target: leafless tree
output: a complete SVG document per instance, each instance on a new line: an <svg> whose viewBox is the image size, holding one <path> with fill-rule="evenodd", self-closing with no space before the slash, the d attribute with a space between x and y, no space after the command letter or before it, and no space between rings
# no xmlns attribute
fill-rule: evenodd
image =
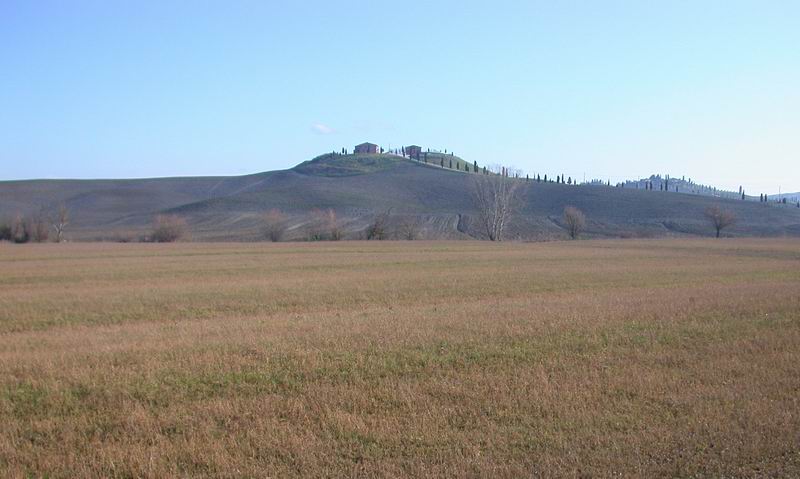
<svg viewBox="0 0 800 479"><path fill-rule="evenodd" d="M151 234L150 240L154 242L174 242L186 237L188 227L186 221L178 216L174 215L159 215L155 217L153 224L153 230Z"/></svg>
<svg viewBox="0 0 800 479"><path fill-rule="evenodd" d="M564 222L567 228L568 233L573 240L578 237L585 227L586 223L586 218L583 212L575 207L569 206L564 209Z"/></svg>
<svg viewBox="0 0 800 479"><path fill-rule="evenodd" d="M283 235L286 234L287 225L286 224L286 216L278 208L273 208L265 213L262 219L264 224L264 237L273 242L277 242L283 239Z"/></svg>
<svg viewBox="0 0 800 479"><path fill-rule="evenodd" d="M64 233L65 229L69 223L69 212L65 205L63 204L59 206L59 207L52 218L52 227L55 232L56 236L56 242L60 243L64 241Z"/></svg>
<svg viewBox="0 0 800 479"><path fill-rule="evenodd" d="M520 200L519 188L520 182L513 179L500 176L488 175L473 176L473 201L479 212L482 223L490 240L495 241L502 241L504 230L519 204Z"/></svg>
<svg viewBox="0 0 800 479"><path fill-rule="evenodd" d="M30 226L29 223L22 215L18 214L11 223L11 238L14 243L27 243L31 238Z"/></svg>
<svg viewBox="0 0 800 479"><path fill-rule="evenodd" d="M497 164L491 164L486 166L486 168L488 172L493 174L502 176L503 175L505 171L505 167L501 165Z"/></svg>
<svg viewBox="0 0 800 479"><path fill-rule="evenodd" d="M313 209L310 214L310 217L305 226L305 230L307 231L307 237L308 241L320 241L324 239L325 225L325 213L319 209Z"/></svg>
<svg viewBox="0 0 800 479"><path fill-rule="evenodd" d="M506 171L507 176L514 178L522 178L524 174L523 170L515 167L508 167L507 166Z"/></svg>
<svg viewBox="0 0 800 479"><path fill-rule="evenodd" d="M721 236L722 230L735 224L736 222L736 217L734 213L730 211L722 209L721 207L715 205L707 208L705 211L705 216L715 229L717 239Z"/></svg>
<svg viewBox="0 0 800 479"><path fill-rule="evenodd" d="M273 208L266 213L263 219L264 221L264 234L267 239L273 242L279 242L283 237L287 228L286 220L287 221L286 216L278 209Z"/></svg>
<svg viewBox="0 0 800 479"><path fill-rule="evenodd" d="M3 220L0 224L0 241L9 241L13 240L12 227L11 223Z"/></svg>
<svg viewBox="0 0 800 479"><path fill-rule="evenodd" d="M316 209L311 212L311 219L308 226L309 234L308 238L312 241L328 240L333 241L337 241L341 239L343 234L340 227L336 212L332 209L322 210Z"/></svg>
<svg viewBox="0 0 800 479"><path fill-rule="evenodd" d="M343 233L339 222L335 210L331 209L328 209L326 215L326 224L328 232L328 236L331 241L337 241L342 239Z"/></svg>
<svg viewBox="0 0 800 479"><path fill-rule="evenodd" d="M48 222L45 208L43 207L27 221L28 227L28 231L30 235L30 240L39 243L45 242L49 239L50 229Z"/></svg>
<svg viewBox="0 0 800 479"><path fill-rule="evenodd" d="M400 222L397 229L398 237L402 239L409 240L416 240L419 236L419 225L414 216L412 216L407 218Z"/></svg>
<svg viewBox="0 0 800 479"><path fill-rule="evenodd" d="M387 239L388 235L387 231L387 227L391 212L391 209L390 209L376 215L372 222L368 227L366 233L366 238L369 240L382 240Z"/></svg>

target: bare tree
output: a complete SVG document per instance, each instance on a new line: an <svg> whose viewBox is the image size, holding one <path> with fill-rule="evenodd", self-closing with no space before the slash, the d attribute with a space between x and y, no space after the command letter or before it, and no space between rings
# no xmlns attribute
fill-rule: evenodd
<svg viewBox="0 0 800 479"><path fill-rule="evenodd" d="M736 222L736 217L732 211L724 210L718 206L710 206L705 211L705 216L713 226L716 232L716 236L718 239L721 235L722 230L735 224Z"/></svg>
<svg viewBox="0 0 800 479"><path fill-rule="evenodd" d="M491 175L487 176L482 175L473 177L473 200L479 212L482 223L490 240L495 241L501 241L503 237L503 232L519 203L519 182L509 178Z"/></svg>
<svg viewBox="0 0 800 479"><path fill-rule="evenodd" d="M11 238L13 242L18 243L27 243L30 239L31 236L29 223L23 216L18 214L14 219L11 224Z"/></svg>
<svg viewBox="0 0 800 479"><path fill-rule="evenodd" d="M324 210L314 209L311 213L311 219L308 225L309 234L308 239L311 241L317 241L326 240L337 241L342 238L342 233L335 210L331 209Z"/></svg>
<svg viewBox="0 0 800 479"><path fill-rule="evenodd" d="M372 222L368 227L366 233L366 238L369 240L383 240L388 238L387 227L391 211L391 207L390 209L376 215Z"/></svg>
<svg viewBox="0 0 800 479"><path fill-rule="evenodd" d="M55 213L51 221L52 223L52 227L55 232L56 236L56 242L60 243L64 241L64 233L65 229L69 223L69 212L65 205L61 204Z"/></svg>
<svg viewBox="0 0 800 479"><path fill-rule="evenodd" d="M332 241L336 241L341 240L343 235L340 224L338 220L336 212L332 209L328 209L326 215L326 224L328 232L328 238Z"/></svg>
<svg viewBox="0 0 800 479"><path fill-rule="evenodd" d="M175 215L159 215L155 217L153 224L153 230L150 237L151 241L160 243L165 242L174 242L180 240L186 236L188 226L185 220Z"/></svg>
<svg viewBox="0 0 800 479"><path fill-rule="evenodd" d="M515 167L507 167L506 170L507 176L509 176L515 178L521 178L523 175L523 170Z"/></svg>
<svg viewBox="0 0 800 479"><path fill-rule="evenodd" d="M30 236L30 240L38 243L45 242L49 239L50 229L47 219L46 211L43 206L34 216L32 216L28 222L28 229Z"/></svg>
<svg viewBox="0 0 800 479"><path fill-rule="evenodd" d="M11 223L6 221L2 221L4 222L0 222L0 241L10 241L13 239L12 228Z"/></svg>
<svg viewBox="0 0 800 479"><path fill-rule="evenodd" d="M573 240L577 238L585 227L586 223L586 217L582 211L575 207L567 206L564 210L564 222L567 228L568 233Z"/></svg>
<svg viewBox="0 0 800 479"><path fill-rule="evenodd" d="M273 208L266 213L263 219L264 221L264 229L263 227L264 236L269 240L273 242L281 241L287 228L286 220L287 220L286 216L279 210Z"/></svg>
<svg viewBox="0 0 800 479"><path fill-rule="evenodd" d="M407 218L400 222L397 232L399 238L407 240L416 240L419 236L419 225L414 216L412 216Z"/></svg>

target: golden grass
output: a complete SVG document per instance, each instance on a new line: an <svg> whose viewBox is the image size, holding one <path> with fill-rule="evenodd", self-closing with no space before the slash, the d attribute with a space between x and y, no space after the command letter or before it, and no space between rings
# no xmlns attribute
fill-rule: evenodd
<svg viewBox="0 0 800 479"><path fill-rule="evenodd" d="M95 244L0 246L0 477L99 477L259 477L424 476L431 477L608 476L799 476L800 464L800 242L789 240L633 240L539 244L455 242L268 244Z"/></svg>

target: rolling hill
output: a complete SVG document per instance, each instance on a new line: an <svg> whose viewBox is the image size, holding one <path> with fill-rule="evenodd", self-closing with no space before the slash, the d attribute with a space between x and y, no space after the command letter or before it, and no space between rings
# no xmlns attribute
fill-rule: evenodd
<svg viewBox="0 0 800 479"><path fill-rule="evenodd" d="M375 215L388 211L390 227L413 223L421 238L484 238L472 200L473 173L464 173L464 160L454 156L429 157L428 164L392 155L352 155L326 154L290 169L235 177L202 177L114 180L39 180L0 182L0 219L54 208L65 203L73 216L67 237L73 240L130 239L147 232L154 216L162 213L179 215L187 220L194 240L256 240L262 237L262 217L267 210L278 208L289 217L288 239L306 239L313 210L335 209L346 238L361 238ZM566 234L561 222L563 208L570 204L584 211L589 219L586 237L648 237L710 235L711 231L702 215L707 206L719 204L735 213L739 222L725 233L734 236L800 236L800 208L679 193L585 185L577 186L530 181L523 185L523 203L508 230L508 238L525 240L563 239ZM448 169L450 158L458 165L459 170Z"/></svg>

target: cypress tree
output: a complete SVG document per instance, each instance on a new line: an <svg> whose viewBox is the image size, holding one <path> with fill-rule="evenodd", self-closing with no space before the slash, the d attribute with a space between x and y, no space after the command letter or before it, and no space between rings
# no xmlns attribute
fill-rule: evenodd
<svg viewBox="0 0 800 479"><path fill-rule="evenodd" d="M478 168L477 161L474 161L473 166L473 170L476 174L478 172Z"/></svg>

